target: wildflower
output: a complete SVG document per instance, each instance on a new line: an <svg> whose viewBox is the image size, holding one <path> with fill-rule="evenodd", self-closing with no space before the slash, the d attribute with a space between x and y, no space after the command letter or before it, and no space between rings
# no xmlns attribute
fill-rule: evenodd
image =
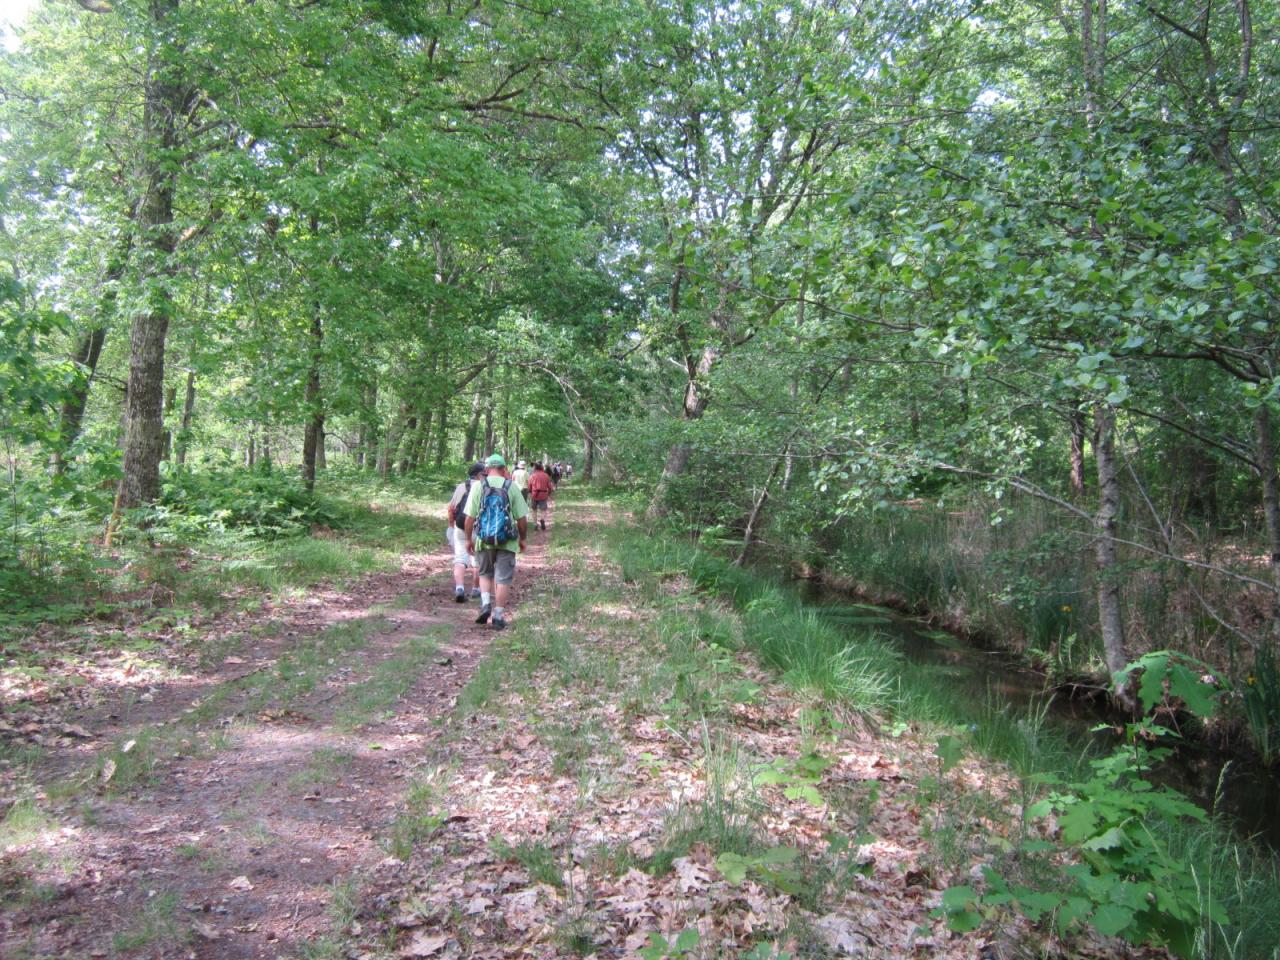
<svg viewBox="0 0 1280 960"><path fill-rule="evenodd" d="M1257 680L1255 675L1250 674L1246 677L1246 681L1247 685L1252 686L1256 684Z"/></svg>
<svg viewBox="0 0 1280 960"><path fill-rule="evenodd" d="M1061 605L1061 612L1070 612L1072 609L1070 605Z"/></svg>

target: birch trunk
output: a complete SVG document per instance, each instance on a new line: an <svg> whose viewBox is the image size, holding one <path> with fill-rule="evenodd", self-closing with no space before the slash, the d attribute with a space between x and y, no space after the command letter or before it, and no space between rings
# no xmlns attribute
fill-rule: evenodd
<svg viewBox="0 0 1280 960"><path fill-rule="evenodd" d="M1094 521L1099 623L1106 665L1113 676L1127 665L1129 659L1126 647L1116 537L1120 500L1119 472L1114 449L1115 411L1108 404L1098 404L1095 409L1095 430L1094 447L1098 486L1098 500ZM1132 693L1127 684L1117 684L1113 692L1118 703L1127 710L1135 706Z"/></svg>

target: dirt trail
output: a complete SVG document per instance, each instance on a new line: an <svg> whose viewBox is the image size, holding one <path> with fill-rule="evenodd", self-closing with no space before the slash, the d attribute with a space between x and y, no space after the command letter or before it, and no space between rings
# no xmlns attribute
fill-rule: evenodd
<svg viewBox="0 0 1280 960"><path fill-rule="evenodd" d="M154 683L144 695L112 689L89 711L60 718L77 736L56 740L30 775L43 786L80 769L80 787L37 795L29 843L0 852L0 957L191 957L206 960L292 956L355 919L356 887L366 901L381 882L393 884L402 862L388 855L387 835L403 804L409 774L431 748L439 724L478 664L495 632L473 623L478 604L453 602L448 554L406 556L399 572L365 579L347 590L318 591L272 615L282 626L275 639L249 638L215 664ZM521 593L544 574L547 533L531 532L529 550L522 556L514 592L513 617L519 619ZM111 758L89 784L94 756ZM312 668L312 682L293 683Z"/></svg>

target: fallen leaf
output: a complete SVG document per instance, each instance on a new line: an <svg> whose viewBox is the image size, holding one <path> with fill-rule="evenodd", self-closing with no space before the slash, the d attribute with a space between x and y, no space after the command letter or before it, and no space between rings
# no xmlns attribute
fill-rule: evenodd
<svg viewBox="0 0 1280 960"><path fill-rule="evenodd" d="M842 954L860 956L865 954L868 941L867 937L857 929L853 920L834 914L829 914L813 921L813 926L830 947Z"/></svg>
<svg viewBox="0 0 1280 960"><path fill-rule="evenodd" d="M92 738L92 734L82 726L73 724L66 724L61 727L61 733L71 736L86 739Z"/></svg>
<svg viewBox="0 0 1280 960"><path fill-rule="evenodd" d="M121 747L119 751L123 754L127 754L135 747L137 743L136 739L127 740Z"/></svg>
<svg viewBox="0 0 1280 960"><path fill-rule="evenodd" d="M196 920L192 925L193 931L205 940L214 941L220 939L221 935L219 931L214 927L208 924Z"/></svg>
<svg viewBox="0 0 1280 960"><path fill-rule="evenodd" d="M109 782L116 772L117 766L114 760L109 758L104 761L101 773L101 778L104 783Z"/></svg>
<svg viewBox="0 0 1280 960"><path fill-rule="evenodd" d="M430 934L424 931L416 934L412 941L406 946L401 949L399 955L408 958L422 958L432 956L445 946L449 936L440 934Z"/></svg>
<svg viewBox="0 0 1280 960"><path fill-rule="evenodd" d="M232 889L240 891L249 891L255 888L245 875L240 875L228 882L228 886Z"/></svg>
<svg viewBox="0 0 1280 960"><path fill-rule="evenodd" d="M676 872L678 879L678 885L681 892L689 892L696 889L703 889L710 885L711 879L710 872L687 856L674 859L672 865Z"/></svg>

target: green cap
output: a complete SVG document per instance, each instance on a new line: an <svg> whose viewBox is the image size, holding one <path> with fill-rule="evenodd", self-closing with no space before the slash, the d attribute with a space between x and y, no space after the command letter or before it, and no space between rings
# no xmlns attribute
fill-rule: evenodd
<svg viewBox="0 0 1280 960"><path fill-rule="evenodd" d="M505 468L506 464L504 459L500 454L494 453L487 458L486 465L491 468L496 467L501 468Z"/></svg>

